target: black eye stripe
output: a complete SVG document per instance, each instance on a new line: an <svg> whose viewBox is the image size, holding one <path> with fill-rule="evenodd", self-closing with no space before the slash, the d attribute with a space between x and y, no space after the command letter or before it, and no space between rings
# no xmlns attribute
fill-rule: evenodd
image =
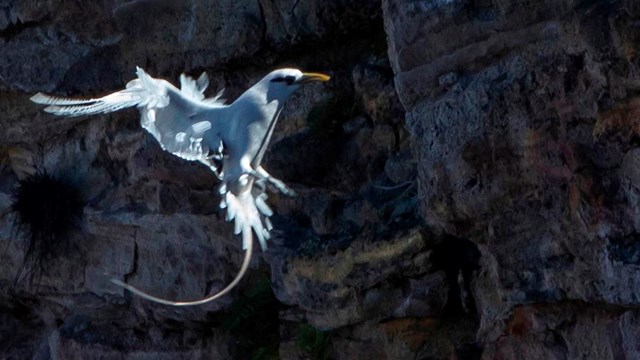
<svg viewBox="0 0 640 360"><path fill-rule="evenodd" d="M294 83L296 79L295 78L295 77L291 75L287 75L289 76L279 77L275 78L270 81L273 82L284 82L288 85L290 85Z"/></svg>

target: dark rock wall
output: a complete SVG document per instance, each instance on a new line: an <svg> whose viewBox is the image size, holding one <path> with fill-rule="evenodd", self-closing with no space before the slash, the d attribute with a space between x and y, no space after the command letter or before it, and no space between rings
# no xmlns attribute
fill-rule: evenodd
<svg viewBox="0 0 640 360"><path fill-rule="evenodd" d="M640 63L636 48L640 35L640 6L631 0L559 1L405 0L361 1L198 0L4 1L0 6L0 358L17 359L191 359L195 358L370 359L598 359L639 358L637 304L640 278L638 162ZM206 168L167 155L139 126L136 110L81 119L55 119L27 100L36 91L72 96L95 96L120 88L134 76L135 65L175 83L181 71L196 76L207 70L211 79L210 96L223 88L229 102L271 69L287 66L332 74L332 82L300 89L288 102L267 155L265 167L300 193L294 199L272 194L275 230L269 251L255 257L249 276L233 294L206 306L176 309L152 304L126 294L107 281L114 276L166 298L193 299L222 288L233 278L241 260L241 249L218 207L215 177ZM24 267L25 232L11 198L19 182L44 171L77 187L85 201L81 225L54 243L62 250L43 258L36 276L15 279Z"/></svg>
<svg viewBox="0 0 640 360"><path fill-rule="evenodd" d="M480 320L477 340L487 345L482 358L564 359L569 358L638 358L637 341L633 335L639 295L637 254L638 212L636 114L640 61L636 51L640 32L638 3L630 1L474 1L385 1L383 6L389 42L389 56L396 76L395 83L417 154L420 199L425 221L435 228L472 240L482 251L481 268L473 290Z"/></svg>

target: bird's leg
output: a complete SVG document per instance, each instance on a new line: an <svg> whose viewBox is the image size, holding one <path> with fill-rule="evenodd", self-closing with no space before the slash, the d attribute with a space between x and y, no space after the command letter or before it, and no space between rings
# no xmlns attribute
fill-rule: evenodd
<svg viewBox="0 0 640 360"><path fill-rule="evenodd" d="M265 180L270 184L277 188L280 192L288 196L294 196L296 195L295 191L288 187L285 183L280 180L276 178L271 176L262 166L259 166L254 169L254 174L258 179Z"/></svg>
<svg viewBox="0 0 640 360"><path fill-rule="evenodd" d="M259 188L259 191L261 194L266 192L266 179L262 179L258 178L255 183L256 187Z"/></svg>
<svg viewBox="0 0 640 360"><path fill-rule="evenodd" d="M284 194L288 196L294 196L297 194L292 189L287 186L280 180L271 176L265 169L258 165L255 169L250 166L250 162L248 157L244 157L240 160L240 164L243 174L247 174L254 177L258 182L263 182L265 181L273 186L278 190Z"/></svg>

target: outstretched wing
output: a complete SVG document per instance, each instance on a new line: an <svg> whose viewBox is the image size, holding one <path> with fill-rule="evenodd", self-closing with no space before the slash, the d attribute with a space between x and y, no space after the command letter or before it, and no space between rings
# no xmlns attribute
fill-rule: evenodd
<svg viewBox="0 0 640 360"><path fill-rule="evenodd" d="M180 89L181 93L188 97L201 101L204 100L204 92L208 86L209 82L208 75L204 71L196 81L192 78L185 74L180 74Z"/></svg>
<svg viewBox="0 0 640 360"><path fill-rule="evenodd" d="M197 80L195 80L189 76L185 74L181 74L180 77L181 88L180 89L181 93L190 98L207 103L216 105L225 105L223 99L221 98L224 91L224 89L220 90L217 95L211 98L204 98L204 92L209 84L209 79L207 73L203 72Z"/></svg>
<svg viewBox="0 0 640 360"><path fill-rule="evenodd" d="M155 138L164 150L187 160L197 160L207 164L220 178L221 172L213 158L219 151L221 141L214 136L204 136L208 132L218 134L216 127L222 126L226 106L219 98L205 99L203 93L209 82L205 73L197 81L185 76L181 76L182 90L178 89L165 80L155 79L144 72L141 68L137 68L138 77L127 84L126 89L99 98L89 99L72 99L55 97L39 93L33 96L31 100L40 104L48 105L45 111L62 116L78 116L112 112L129 107L138 107L141 114L141 126Z"/></svg>
<svg viewBox="0 0 640 360"><path fill-rule="evenodd" d="M196 81L184 75L181 76L182 90L179 90L165 80L154 79L138 68L138 85L148 89L158 100L153 102L162 106L140 106L141 118L141 126L154 136L163 149L186 160L198 160L210 166L215 173L220 174L214 163L209 160L211 153L217 153L220 141L214 136L205 136L206 132L219 133L217 129L224 121L224 110L227 106L220 103L206 103L202 101L204 97L203 93L208 83L206 75L202 76Z"/></svg>

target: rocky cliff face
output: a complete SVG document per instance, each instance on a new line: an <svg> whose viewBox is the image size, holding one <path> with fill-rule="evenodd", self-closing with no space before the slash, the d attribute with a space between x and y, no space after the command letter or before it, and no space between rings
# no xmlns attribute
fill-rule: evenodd
<svg viewBox="0 0 640 360"><path fill-rule="evenodd" d="M501 359L637 358L639 257L638 120L640 6L627 0L528 2L450 0L210 1L111 0L94 3L59 0L46 1L0 1L0 286L0 352L3 358L108 359L276 358ZM299 192L296 198L272 195L275 229L270 249L254 259L251 274L237 291L217 302L196 308L167 308L128 295L106 281L114 276L166 298L193 299L222 288L233 278L242 258L239 244L218 208L216 178L205 168L167 155L139 126L136 110L82 119L53 119L27 100L34 91L91 96L118 89L134 76L135 65L173 82L182 71L195 76L206 69L212 81L210 96L223 87L230 101L272 68L290 66L332 74L332 83L300 89L287 104L267 156L265 167ZM82 201L80 224L52 241L36 262L23 259L29 233L15 204L16 188L43 172L77 190Z"/></svg>
<svg viewBox="0 0 640 360"><path fill-rule="evenodd" d="M637 234L638 230L635 122L639 59L635 51L640 33L637 22L640 8L634 1L497 2L432 2L388 1L383 4L389 41L389 56L396 75L396 89L407 112L406 117L417 154L421 207L426 223L475 242L482 253L481 268L472 289L480 321L477 337L485 346L482 358L636 358L640 355L634 335L638 290Z"/></svg>

